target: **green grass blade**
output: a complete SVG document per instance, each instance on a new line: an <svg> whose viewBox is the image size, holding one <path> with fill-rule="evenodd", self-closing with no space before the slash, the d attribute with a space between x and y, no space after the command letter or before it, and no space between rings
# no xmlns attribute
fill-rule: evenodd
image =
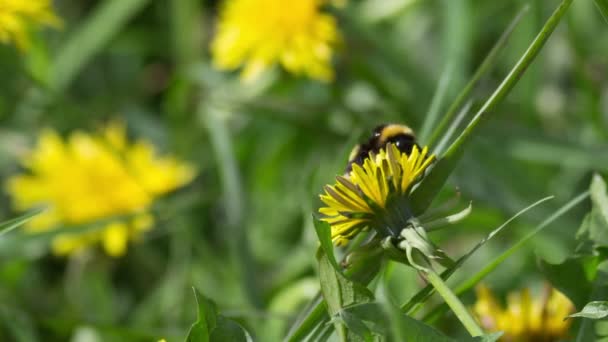
<svg viewBox="0 0 608 342"><path fill-rule="evenodd" d="M451 79L454 72L454 68L452 63L448 63L440 78L434 95L431 101L431 103L418 137L420 141L426 141L428 138L434 125L439 117L440 111L445 100Z"/></svg>
<svg viewBox="0 0 608 342"><path fill-rule="evenodd" d="M58 49L59 53L54 59L54 63L51 69L51 75L50 86L52 90L59 92L66 88L88 62L124 27L126 23L146 5L151 0L108 0L100 3L90 18L86 20L82 26L76 30L63 46Z"/></svg>
<svg viewBox="0 0 608 342"><path fill-rule="evenodd" d="M442 136L441 140L439 142L433 150L433 154L438 155L442 155L446 147L451 140L457 129L462 123L465 118L468 114L470 110L472 105L472 101L470 100L465 103L460 111L454 120L450 124L446 132Z"/></svg>
<svg viewBox="0 0 608 342"><path fill-rule="evenodd" d="M608 23L608 0L594 0L595 4L605 21Z"/></svg>
<svg viewBox="0 0 608 342"><path fill-rule="evenodd" d="M545 220L533 230L523 237L520 240L489 263L481 270L457 287L456 292L460 294L470 289L488 274L498 267L500 264L529 241L537 234L574 207L579 204L589 196L589 192L585 191L570 201Z"/></svg>
<svg viewBox="0 0 608 342"><path fill-rule="evenodd" d="M504 148L507 154L516 159L534 162L534 163L552 165L575 169L608 170L608 155L602 152L608 148L607 144L590 147L579 144L566 141L560 141L552 139L537 139L521 138L514 136L512 140L508 139L504 142Z"/></svg>
<svg viewBox="0 0 608 342"><path fill-rule="evenodd" d="M19 227L27 222L35 216L41 213L45 209L37 209L39 210L34 210L26 213L18 217L0 223L0 236L1 236Z"/></svg>
<svg viewBox="0 0 608 342"><path fill-rule="evenodd" d="M261 299L256 284L254 271L256 268L253 263L254 259L251 254L246 233L243 223L244 215L244 206L243 191L239 169L235 154L231 137L225 118L227 113L205 101L200 101L198 111L198 115L209 135L211 147L218 166L218 173L221 180L225 199L224 203L227 218L226 223L226 234L231 237L228 241L232 256L238 264L243 278L241 282L243 290L247 295L254 306L261 307Z"/></svg>
<svg viewBox="0 0 608 342"><path fill-rule="evenodd" d="M228 222L226 223L231 227L236 227L242 222L243 218L244 203L242 197L242 189L239 170L235 157L229 131L224 119L225 113L204 102L199 105L199 115L209 135L211 147L213 149L219 169L219 173L225 197L225 204Z"/></svg>
<svg viewBox="0 0 608 342"><path fill-rule="evenodd" d="M426 142L426 135L424 140L420 140L426 145L433 146L437 140L441 137L447 126L452 120L453 116L456 115L472 91L484 75L489 72L496 62L499 52L503 49L517 25L529 9L529 6L524 6L512 21L503 33L474 73L472 77L450 106L444 116L436 127L429 139Z"/></svg>
<svg viewBox="0 0 608 342"><path fill-rule="evenodd" d="M202 57L202 45L198 42L202 41L202 32L200 23L202 14L202 7L199 0L181 0L169 2L171 18L171 31L173 47L173 51L176 63L181 66L186 66L198 60Z"/></svg>
<svg viewBox="0 0 608 342"><path fill-rule="evenodd" d="M571 4L573 0L563 0L545 24L534 40L510 72L499 86L479 110L468 125L456 140L448 149L446 153L437 163L430 174L413 194L414 213L418 214L425 211L439 192L457 164L461 157L467 144L471 139L475 130L487 113L493 110L509 93L523 75L528 67L534 60L548 39L551 35Z"/></svg>
<svg viewBox="0 0 608 342"><path fill-rule="evenodd" d="M482 246L495 236L513 221L517 218L533 208L554 197L549 196L539 200L516 213L497 228L492 231L489 235L478 243L466 254L459 258L453 266L441 273L442 279L446 280L470 257ZM401 310L405 313L410 315L416 312L422 305L436 290L429 284L410 299L408 302L401 306Z"/></svg>
<svg viewBox="0 0 608 342"><path fill-rule="evenodd" d="M491 272L505 260L529 241L529 240L556 220L565 214L589 197L589 192L585 191L567 203L542 222L533 230L522 238L516 243L488 264L481 270L474 275L457 286L455 290L456 294L460 295L474 287L477 283ZM442 304L429 312L423 319L428 322L431 322L439 317L444 312L447 310L447 305Z"/></svg>

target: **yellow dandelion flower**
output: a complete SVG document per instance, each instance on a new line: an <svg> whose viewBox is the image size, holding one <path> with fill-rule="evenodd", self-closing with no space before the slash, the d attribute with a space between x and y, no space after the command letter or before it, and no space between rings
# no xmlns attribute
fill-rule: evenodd
<svg viewBox="0 0 608 342"><path fill-rule="evenodd" d="M325 193L319 197L326 206L319 209L320 213L325 216L321 219L330 224L332 240L336 245L342 245L363 230L374 225L377 220L384 220L392 215L386 213L388 208L397 207L397 211L404 210L402 203L407 202L407 198L412 187L420 178L428 167L435 159L433 155L428 156L428 148L424 147L421 152L415 145L409 155L402 152L393 144L387 144L385 148L380 150L378 154L371 153L362 166L354 164L348 177L338 176L336 184L325 186Z"/></svg>
<svg viewBox="0 0 608 342"><path fill-rule="evenodd" d="M129 145L124 124L114 123L107 126L98 134L75 132L65 140L52 130L45 130L39 137L37 146L23 157L22 164L28 172L14 176L7 181L6 186L15 210L25 210L38 206L48 206L47 210L30 221L25 229L33 233L51 230L63 225L74 226L108 220L100 229L59 234L52 242L53 251L59 255L70 254L96 243L101 243L106 253L112 256L120 256L125 253L128 241L136 239L153 226L154 220L148 210L156 198L191 181L195 175L194 168L171 157L159 157L151 144L141 141ZM126 219L111 219L124 215Z"/></svg>
<svg viewBox="0 0 608 342"><path fill-rule="evenodd" d="M52 12L50 0L0 0L0 42L5 43L9 43L14 42L17 47L23 51L27 50L30 44L29 34L32 27L39 25L45 25L53 27L59 27L61 23L60 19Z"/></svg>
<svg viewBox="0 0 608 342"><path fill-rule="evenodd" d="M528 289L509 294L507 298L507 307L503 308L489 288L482 285L477 287L476 291L478 299L473 308L474 312L483 328L489 331L504 331L501 341L519 341L550 342L566 339L571 322L563 319L574 312L574 306L567 297L554 289L547 287L541 297L532 298Z"/></svg>
<svg viewBox="0 0 608 342"><path fill-rule="evenodd" d="M222 9L217 28L217 32L211 46L214 65L220 69L229 70L244 66L241 74L244 80L253 80L275 63L279 63L288 71L297 75L303 75L323 81L333 80L333 71L331 63L334 48L339 38L335 17L321 11L321 7L329 2L328 0L302 0L287 2L280 0L226 0Z"/></svg>

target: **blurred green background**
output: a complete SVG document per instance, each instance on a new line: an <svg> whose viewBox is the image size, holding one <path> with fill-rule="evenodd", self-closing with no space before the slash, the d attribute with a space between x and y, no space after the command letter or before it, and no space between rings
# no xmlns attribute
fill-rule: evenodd
<svg viewBox="0 0 608 342"><path fill-rule="evenodd" d="M155 203L156 226L141 242L131 244L126 257L111 258L98 251L66 258L49 254L49 239L15 231L0 241L0 339L10 341L149 341L164 337L170 341L182 339L196 314L192 285L216 302L224 314L239 321L261 341L274 341L283 336L295 314L318 290L315 256L317 242L311 219L322 187L343 171L350 148L381 122L405 123L419 131L443 78L446 91L434 101L442 114L522 6L530 6L495 66L473 93L471 108L478 108L520 57L558 2L554 1L411 0L351 1L342 9L334 9L343 38L334 61L336 80L326 83L294 76L276 67L254 83L242 83L237 74L213 69L209 49L221 1L177 0L57 0L53 7L64 22L63 29L35 32L32 50L25 54L8 45L0 46L0 175L5 179L19 171L17 152L34 145L40 129L50 126L65 134L77 129L93 131L102 123L118 118L126 121L130 137L152 140L160 150L196 164L198 175L194 182ZM472 200L474 211L465 221L431 236L452 255L459 255L517 211L548 194L556 199L524 215L512 228L483 248L454 278L478 268L588 186L592 173L608 171L608 27L592 1L575 1L563 21L518 85L487 121L445 188L445 199L459 191L463 204ZM537 255L559 262L574 246L573 236L587 208L581 207L552 225L486 279L493 288L502 293L525 286L537 286L542 277L536 266ZM396 265L387 278L393 299L401 304L423 284L411 270ZM16 216L5 192L0 199L0 219ZM441 329L453 327L450 319L442 321ZM472 294L464 297L468 305L475 299Z"/></svg>

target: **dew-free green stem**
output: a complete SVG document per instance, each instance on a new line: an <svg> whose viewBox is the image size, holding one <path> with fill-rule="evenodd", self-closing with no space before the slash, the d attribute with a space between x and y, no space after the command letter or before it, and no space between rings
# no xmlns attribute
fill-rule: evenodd
<svg viewBox="0 0 608 342"><path fill-rule="evenodd" d="M481 328L479 327L474 319L463 304L442 279L434 270L430 269L425 273L426 278L434 287L439 295L444 299L446 303L468 331L473 337L477 336L481 336L484 334Z"/></svg>

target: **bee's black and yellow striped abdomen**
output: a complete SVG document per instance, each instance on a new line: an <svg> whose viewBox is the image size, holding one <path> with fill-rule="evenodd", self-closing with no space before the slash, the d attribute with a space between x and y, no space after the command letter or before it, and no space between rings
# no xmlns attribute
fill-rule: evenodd
<svg viewBox="0 0 608 342"><path fill-rule="evenodd" d="M379 126L374 129L372 135L367 142L356 145L350 153L348 163L345 172L348 174L352 169L352 165L355 164L362 165L365 159L368 158L370 152L376 153L383 148L389 143L393 143L400 151L409 155L416 144L415 134L411 128L405 125L399 124L385 124Z"/></svg>

